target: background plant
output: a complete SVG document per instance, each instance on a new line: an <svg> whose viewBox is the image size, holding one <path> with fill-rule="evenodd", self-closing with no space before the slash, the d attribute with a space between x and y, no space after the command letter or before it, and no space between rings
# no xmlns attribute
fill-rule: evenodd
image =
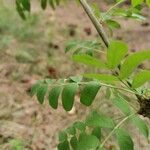
<svg viewBox="0 0 150 150"><path fill-rule="evenodd" d="M32 87L31 96L36 94L39 102L43 104L46 93L48 93L49 104L52 108L57 109L59 96L61 95L62 105L66 111L70 111L73 107L75 94L79 91L80 93L80 102L86 106L90 106L94 100L98 92L104 88L106 91L106 98L122 111L123 119L117 121L108 116L103 114L104 113L93 112L82 122L76 122L70 127L66 129L59 134L59 142L58 149L78 149L76 150L91 149L100 150L105 148L105 144L110 138L110 137L115 135L118 141L118 144L121 150L134 149L134 145L132 139L127 131L121 127L125 122L130 121L136 126L137 126L143 135L147 138L149 137L149 130L146 124L139 116L139 114L150 119L150 100L149 91L150 91L145 83L150 81L150 70L141 70L137 68L143 61L150 60L150 50L140 50L139 52L131 53L128 52L128 46L125 42L108 38L102 24L106 24L111 32L113 29L120 28L120 24L114 20L117 17L125 17L138 20L146 19L142 16L141 12L144 1L142 0L132 0L130 5L127 9L117 8L122 3L126 1L124 0L117 1L114 6L110 8L107 12L100 12L96 5L93 5L93 10L85 0L79 0L82 6L97 30L102 40L100 43L92 41L70 41L66 48L66 52L74 50L72 57L74 61L82 63L96 68L105 70L104 73L87 73L80 76L74 76L67 79L62 79L58 80L54 79L44 79L38 82ZM16 2L18 12L23 19L26 19L27 12L30 12L30 1L18 0ZM134 106L131 99L127 99L127 93L131 93L136 98L139 105L139 109ZM51 0L48 2L53 9L59 4L59 1ZM44 10L47 4L47 0L41 0L41 5ZM99 59L95 52L103 53L103 60ZM102 132L105 128L110 132L107 136L103 136ZM146 4L150 7L150 1L146 0ZM102 49L102 51L98 51L98 49ZM103 51L104 48L107 51Z"/></svg>

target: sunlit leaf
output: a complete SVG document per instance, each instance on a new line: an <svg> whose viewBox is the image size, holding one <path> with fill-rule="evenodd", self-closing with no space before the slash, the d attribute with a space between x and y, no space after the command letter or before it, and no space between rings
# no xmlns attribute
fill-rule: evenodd
<svg viewBox="0 0 150 150"><path fill-rule="evenodd" d="M141 86L147 82L150 82L150 71L146 70L144 71L142 71L137 74L134 78L132 83L132 87L135 88L137 88Z"/></svg>
<svg viewBox="0 0 150 150"><path fill-rule="evenodd" d="M128 47L127 44L121 41L111 41L108 48L107 57L107 63L109 67L109 68L113 69L117 67L120 63L123 58L124 58L128 51Z"/></svg>
<svg viewBox="0 0 150 150"><path fill-rule="evenodd" d="M123 79L129 77L138 66L141 63L146 60L150 60L150 50L145 50L147 51L143 51L137 52L133 54L128 56L125 60L122 66L121 67L120 74L120 78Z"/></svg>

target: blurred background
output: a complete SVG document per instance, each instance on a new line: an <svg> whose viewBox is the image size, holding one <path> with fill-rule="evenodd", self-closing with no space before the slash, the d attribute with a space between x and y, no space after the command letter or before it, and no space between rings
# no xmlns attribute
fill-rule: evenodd
<svg viewBox="0 0 150 150"><path fill-rule="evenodd" d="M73 0L70 0L67 5L62 5L54 11L49 7L45 11L41 10L39 2L32 0L32 11L30 17L25 21L22 20L17 13L15 7L15 2L11 0L0 0L0 150L56 150L57 142L57 136L58 132L69 125L76 120L79 120L85 117L89 110L94 109L94 103L91 108L87 108L79 103L77 99L74 109L68 113L63 110L61 106L55 111L49 107L47 103L42 106L33 98L29 97L29 92L32 85L36 80L44 78L56 78L67 77L71 75L77 75L84 72L86 68L71 61L71 55L65 54L64 49L67 42L72 39L93 40L98 38L98 36L90 21L80 6L76 4ZM150 11L148 8L144 8L143 12L147 19L142 22L135 21L126 19L122 20L117 20L122 24L122 28L115 31L113 37L118 39L122 39L128 43L131 51L136 51L150 48ZM150 150L150 145L139 132L133 128L132 132L134 136L136 144L136 150ZM98 3L101 11L105 11L112 5L112 1L92 0ZM110 142L108 145L108 150L115 150L115 146ZM148 68L149 64L145 64L140 67ZM101 97L99 97L98 96L96 104ZM108 106L104 106L103 109L107 109Z"/></svg>

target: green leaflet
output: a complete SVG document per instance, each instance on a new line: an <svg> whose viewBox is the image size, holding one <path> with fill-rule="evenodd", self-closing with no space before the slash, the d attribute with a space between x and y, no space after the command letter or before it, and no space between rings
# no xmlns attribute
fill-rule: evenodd
<svg viewBox="0 0 150 150"><path fill-rule="evenodd" d="M150 0L146 0L146 4L147 4L149 8L150 6Z"/></svg>
<svg viewBox="0 0 150 150"><path fill-rule="evenodd" d="M30 0L21 0L22 4L24 9L30 12L30 8L31 8L30 4Z"/></svg>
<svg viewBox="0 0 150 150"><path fill-rule="evenodd" d="M42 103L43 105L45 95L47 91L48 87L48 86L49 85L41 84L37 90L37 98L41 105Z"/></svg>
<svg viewBox="0 0 150 150"><path fill-rule="evenodd" d="M131 3L133 7L138 6L136 5L140 5L145 1L143 0L131 0Z"/></svg>
<svg viewBox="0 0 150 150"><path fill-rule="evenodd" d="M121 150L134 150L134 144L131 138L128 133L121 129L118 129L115 131L117 138L120 149Z"/></svg>
<svg viewBox="0 0 150 150"><path fill-rule="evenodd" d="M59 133L59 142L61 143L67 140L67 133L63 131L62 131L60 132Z"/></svg>
<svg viewBox="0 0 150 150"><path fill-rule="evenodd" d="M48 100L49 98L49 103L52 108L57 109L58 105L58 101L60 93L62 89L62 87L60 86L56 86L52 88L49 93Z"/></svg>
<svg viewBox="0 0 150 150"><path fill-rule="evenodd" d="M78 142L76 137L75 136L71 138L70 143L71 146L73 150L76 150L77 148L77 142Z"/></svg>
<svg viewBox="0 0 150 150"><path fill-rule="evenodd" d="M76 54L78 55L73 55L73 60L77 62L83 63L83 64L95 67L106 68L106 65L104 63L97 59L91 56L84 54Z"/></svg>
<svg viewBox="0 0 150 150"><path fill-rule="evenodd" d="M87 106L90 106L94 100L100 88L100 83L93 81L91 81L86 84L81 92L80 101L81 103Z"/></svg>
<svg viewBox="0 0 150 150"><path fill-rule="evenodd" d="M124 58L128 51L128 47L127 44L121 41L111 41L108 48L107 55L107 64L109 68L113 69L117 67L120 63L123 58Z"/></svg>
<svg viewBox="0 0 150 150"><path fill-rule="evenodd" d="M133 88L137 88L141 86L145 83L150 81L150 71L146 70L140 72L136 75L135 75L133 80L132 85Z"/></svg>
<svg viewBox="0 0 150 150"><path fill-rule="evenodd" d="M40 85L41 84L38 83L34 84L31 88L30 95L31 97L35 95L36 94L38 89L40 86Z"/></svg>
<svg viewBox="0 0 150 150"><path fill-rule="evenodd" d="M77 123L76 121L73 125L74 127L82 132L83 131L85 131L86 127L86 125L82 122L77 121Z"/></svg>
<svg viewBox="0 0 150 150"><path fill-rule="evenodd" d="M112 99L113 104L121 110L126 116L130 115L131 111L130 112L130 107L127 101L124 99L120 97L116 97Z"/></svg>
<svg viewBox="0 0 150 150"><path fill-rule="evenodd" d="M47 5L47 0L41 0L41 5L42 9L46 9Z"/></svg>
<svg viewBox="0 0 150 150"><path fill-rule="evenodd" d="M77 144L77 149L75 150L88 150L92 149L92 150L96 149L99 144L99 140L97 139L98 138L93 135L88 135L84 133L83 133L81 134L80 135L79 140Z"/></svg>
<svg viewBox="0 0 150 150"><path fill-rule="evenodd" d="M86 119L86 125L91 127L95 127L110 128L114 128L115 124L113 120L110 118L102 114L98 114L97 112L92 112Z"/></svg>
<svg viewBox="0 0 150 150"><path fill-rule="evenodd" d="M106 74L84 74L82 75L86 78L96 79L102 81L106 83L112 83L119 80L118 79L118 78L112 75Z"/></svg>
<svg viewBox="0 0 150 150"><path fill-rule="evenodd" d="M121 28L121 25L117 22L113 20L109 19L105 21L110 29L112 30Z"/></svg>
<svg viewBox="0 0 150 150"><path fill-rule="evenodd" d="M145 121L140 118L139 117L138 115L134 115L131 119L131 120L135 126L139 129L142 134L148 139L149 135L149 130L145 122L143 122Z"/></svg>
<svg viewBox="0 0 150 150"><path fill-rule="evenodd" d="M20 0L16 0L16 8L18 12L18 14L19 14L21 18L25 20L26 18L23 8L22 8Z"/></svg>
<svg viewBox="0 0 150 150"><path fill-rule="evenodd" d="M63 90L62 93L62 97L61 95L62 99L62 104L64 108L66 111L70 111L72 109L74 102L74 98L78 88L78 84L76 83L71 83L67 85L66 85Z"/></svg>
<svg viewBox="0 0 150 150"><path fill-rule="evenodd" d="M96 136L99 140L100 142L101 138L101 128L99 127L95 127L92 132L92 135Z"/></svg>
<svg viewBox="0 0 150 150"><path fill-rule="evenodd" d="M58 150L70 150L69 143L67 140L63 142L58 144Z"/></svg>
<svg viewBox="0 0 150 150"><path fill-rule="evenodd" d="M147 51L143 51L137 52L133 54L128 56L125 60L122 66L121 67L120 74L120 78L123 79L129 77L138 66L140 63L146 60L150 60L150 50L145 50Z"/></svg>

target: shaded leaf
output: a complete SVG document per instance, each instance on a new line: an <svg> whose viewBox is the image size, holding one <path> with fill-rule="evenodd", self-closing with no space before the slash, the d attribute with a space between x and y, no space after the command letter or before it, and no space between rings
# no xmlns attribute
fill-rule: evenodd
<svg viewBox="0 0 150 150"><path fill-rule="evenodd" d="M112 99L113 104L119 108L124 114L128 116L129 114L130 116L131 111L130 110L130 106L126 100L120 97L116 97Z"/></svg>
<svg viewBox="0 0 150 150"><path fill-rule="evenodd" d="M86 84L81 92L80 101L81 103L87 106L90 106L94 100L100 88L100 83L93 81L91 81Z"/></svg>
<svg viewBox="0 0 150 150"><path fill-rule="evenodd" d="M140 118L138 117L140 116L134 115L131 119L134 124L147 139L148 139L149 135L149 130L145 122L143 122L145 121Z"/></svg>
<svg viewBox="0 0 150 150"><path fill-rule="evenodd" d="M57 109L58 105L58 101L60 93L61 93L62 87L61 86L58 86L54 87L50 90L48 98L49 100L49 104L52 108Z"/></svg>
<svg viewBox="0 0 150 150"><path fill-rule="evenodd" d="M70 150L69 143L67 140L63 142L58 144L58 150Z"/></svg>
<svg viewBox="0 0 150 150"><path fill-rule="evenodd" d="M45 95L47 91L48 87L47 85L43 84L41 84L37 90L37 98L41 105L42 103L43 105Z"/></svg>
<svg viewBox="0 0 150 150"><path fill-rule="evenodd" d="M62 97L61 95L62 99L62 103L63 107L66 111L70 111L72 109L74 102L74 98L78 88L78 84L74 83L69 83L71 84L66 85L63 90L62 93Z"/></svg>
<svg viewBox="0 0 150 150"><path fill-rule="evenodd" d="M86 119L86 124L87 126L96 127L110 128L114 128L115 124L113 120L107 116L103 115L104 114L99 114L96 112L92 112Z"/></svg>
<svg viewBox="0 0 150 150"><path fill-rule="evenodd" d="M79 141L77 145L77 150L85 150L96 149L99 144L99 140L97 139L98 138L92 135L88 135L84 133L82 133L81 135L80 133Z"/></svg>
<svg viewBox="0 0 150 150"><path fill-rule="evenodd" d="M122 129L118 129L115 131L117 138L118 142L120 149L121 150L134 150L134 144L129 134L123 130Z"/></svg>

